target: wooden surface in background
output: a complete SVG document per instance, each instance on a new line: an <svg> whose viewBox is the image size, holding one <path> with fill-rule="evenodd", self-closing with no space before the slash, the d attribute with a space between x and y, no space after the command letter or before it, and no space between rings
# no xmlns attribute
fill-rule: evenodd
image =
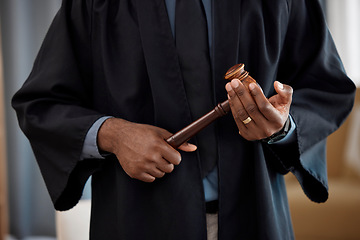
<svg viewBox="0 0 360 240"><path fill-rule="evenodd" d="M342 177L345 171L346 171L344 161L347 140L350 129L349 128L349 124L352 114L348 118L344 123L339 129L329 136L327 143L327 152L328 174L329 177ZM360 106L360 89L357 89L354 106Z"/></svg>
<svg viewBox="0 0 360 240"><path fill-rule="evenodd" d="M6 137L5 132L5 120L4 97L3 80L2 63L1 40L1 36L0 38L0 240L3 240L8 231L8 224L7 193L7 181L6 168L7 170L6 163L6 145L5 141Z"/></svg>
<svg viewBox="0 0 360 240"><path fill-rule="evenodd" d="M351 113L349 117L341 127L328 138L327 147L328 177L329 175L329 198L327 202L323 204L312 203L305 195L294 175L290 174L286 176L286 181L290 210L296 239L299 240L360 240L360 228L358 227L360 220L360 175L348 174L349 166L346 165L345 156L346 146L349 133L351 133L351 121L354 115ZM355 107L360 107L360 89L357 89L355 103Z"/></svg>

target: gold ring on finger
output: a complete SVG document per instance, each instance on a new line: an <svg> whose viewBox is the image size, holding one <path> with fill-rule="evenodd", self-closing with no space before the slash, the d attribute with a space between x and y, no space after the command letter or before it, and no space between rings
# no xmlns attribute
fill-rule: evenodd
<svg viewBox="0 0 360 240"><path fill-rule="evenodd" d="M246 119L242 121L245 125L251 122L253 120L249 117L247 118Z"/></svg>

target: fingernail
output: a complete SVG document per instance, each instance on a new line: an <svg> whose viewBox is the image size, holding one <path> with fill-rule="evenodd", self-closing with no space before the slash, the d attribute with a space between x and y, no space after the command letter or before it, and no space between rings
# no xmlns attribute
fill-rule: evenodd
<svg viewBox="0 0 360 240"><path fill-rule="evenodd" d="M229 84L231 83L227 83L225 87L227 91L231 91L232 89L231 85Z"/></svg>
<svg viewBox="0 0 360 240"><path fill-rule="evenodd" d="M233 79L231 82L231 86L234 88L237 88L239 85L239 83L237 79Z"/></svg>
<svg viewBox="0 0 360 240"><path fill-rule="evenodd" d="M282 90L284 89L284 87L282 83L278 82L277 83L278 87Z"/></svg>
<svg viewBox="0 0 360 240"><path fill-rule="evenodd" d="M255 84L254 83L250 83L249 86L248 86L250 91L251 91L255 89Z"/></svg>

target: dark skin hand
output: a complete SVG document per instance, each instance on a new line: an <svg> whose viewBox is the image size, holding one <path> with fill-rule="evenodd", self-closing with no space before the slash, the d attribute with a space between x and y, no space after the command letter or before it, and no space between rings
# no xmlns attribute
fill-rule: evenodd
<svg viewBox="0 0 360 240"><path fill-rule="evenodd" d="M100 128L98 134L98 146L101 150L115 154L120 164L126 173L132 178L147 182L152 182L157 178L163 177L166 173L170 173L174 170L174 166L180 164L181 160L181 156L179 152L168 144L165 139L173 135L164 129L149 125L133 123L119 118L111 118L106 120ZM261 89L257 84L251 83L248 90L239 80L235 79L226 85L231 109L240 133L244 138L250 141L259 140L267 137L281 130L288 116L292 98L292 87L275 82L274 86L277 93L268 100L264 95ZM196 145L185 143L177 149L188 152L196 151ZM242 122L250 116L252 120L246 124Z"/></svg>
<svg viewBox="0 0 360 240"><path fill-rule="evenodd" d="M289 115L290 106L292 101L293 89L288 85L282 84L277 81L274 83L274 87L277 94L267 99L258 85L254 83L249 84L248 89L237 78L226 84L226 88L232 113L239 130L239 134L247 140L251 141L260 140L268 137L282 129ZM249 117L253 120L247 123L242 122Z"/></svg>
<svg viewBox="0 0 360 240"><path fill-rule="evenodd" d="M171 136L172 134L165 130L154 126L134 123L117 118L111 118L106 120L100 128L98 134L98 146L101 150L115 154L120 164L126 173L132 178L147 182L152 182L157 178L161 178L167 173L171 173L174 169L174 165L180 164L181 160L181 154L167 143L165 139ZM188 152L196 151L196 145L185 143L177 149Z"/></svg>

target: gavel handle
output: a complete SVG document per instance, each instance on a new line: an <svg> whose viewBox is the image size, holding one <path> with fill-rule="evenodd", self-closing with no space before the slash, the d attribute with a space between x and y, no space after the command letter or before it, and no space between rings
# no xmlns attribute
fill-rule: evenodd
<svg viewBox="0 0 360 240"><path fill-rule="evenodd" d="M172 147L177 148L195 135L214 121L219 118L227 114L230 110L229 101L227 100L221 103L220 103L211 111L205 115L173 135L166 140ZM229 81L236 78L240 80L244 84L247 89L250 82L256 83L256 81L250 76L248 72L244 70L244 64L240 63L235 65L228 70L223 78Z"/></svg>
<svg viewBox="0 0 360 240"><path fill-rule="evenodd" d="M229 101L227 100L221 103L220 103L211 111L197 120L192 123L176 133L170 137L166 140L172 147L176 149L177 148L181 145L187 141L199 132L217 119L227 114L230 110Z"/></svg>

